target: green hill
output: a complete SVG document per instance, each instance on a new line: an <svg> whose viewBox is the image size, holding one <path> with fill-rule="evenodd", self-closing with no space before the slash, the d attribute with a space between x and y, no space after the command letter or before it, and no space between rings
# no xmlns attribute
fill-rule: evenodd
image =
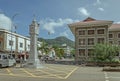
<svg viewBox="0 0 120 81"><path fill-rule="evenodd" d="M62 44L66 44L71 47L74 48L75 46L74 41L71 40L63 36L59 36L61 37L57 37L54 39L50 39L38 38L38 40L42 42L43 41L47 43L48 45L52 45L55 46L53 45L57 46L61 46Z"/></svg>

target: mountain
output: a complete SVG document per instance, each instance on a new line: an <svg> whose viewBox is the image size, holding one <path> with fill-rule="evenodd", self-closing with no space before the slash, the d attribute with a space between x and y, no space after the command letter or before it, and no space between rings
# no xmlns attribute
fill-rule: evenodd
<svg viewBox="0 0 120 81"><path fill-rule="evenodd" d="M56 37L55 39L50 39L38 38L38 40L42 42L43 41L47 43L48 45L52 45L55 46L53 45L57 46L61 46L62 44L66 44L66 45L71 47L74 48L75 46L74 41L71 40L66 37L62 36L58 36L60 37Z"/></svg>

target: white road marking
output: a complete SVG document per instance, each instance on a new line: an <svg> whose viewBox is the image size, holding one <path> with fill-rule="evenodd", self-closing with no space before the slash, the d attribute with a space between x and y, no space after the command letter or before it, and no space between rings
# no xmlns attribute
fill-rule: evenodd
<svg viewBox="0 0 120 81"><path fill-rule="evenodd" d="M105 80L106 81L110 81L108 80L109 78L107 72L104 72Z"/></svg>
<svg viewBox="0 0 120 81"><path fill-rule="evenodd" d="M104 81L108 81L110 80L106 80Z"/></svg>
<svg viewBox="0 0 120 81"><path fill-rule="evenodd" d="M120 78L120 77L114 77L110 76L110 78Z"/></svg>

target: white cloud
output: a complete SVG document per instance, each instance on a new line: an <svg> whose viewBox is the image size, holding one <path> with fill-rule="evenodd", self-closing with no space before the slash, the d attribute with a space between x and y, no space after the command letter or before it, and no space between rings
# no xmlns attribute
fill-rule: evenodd
<svg viewBox="0 0 120 81"><path fill-rule="evenodd" d="M0 13L0 28L2 29L11 30L11 23L12 23L11 19L4 14L2 13Z"/></svg>
<svg viewBox="0 0 120 81"><path fill-rule="evenodd" d="M97 0L96 4L97 2L97 4L101 4L101 1L99 0Z"/></svg>
<svg viewBox="0 0 120 81"><path fill-rule="evenodd" d="M41 27L47 31L53 34L54 32L55 34L55 28L63 27L65 25L76 21L78 20L73 20L69 18L64 19L60 18L57 20L52 19L48 18L44 20L42 20L40 21Z"/></svg>
<svg viewBox="0 0 120 81"><path fill-rule="evenodd" d="M90 14L86 8L82 7L80 8L78 8L78 14L85 16L90 16Z"/></svg>
<svg viewBox="0 0 120 81"><path fill-rule="evenodd" d="M93 4L94 6L102 4L101 3L101 1L99 0L95 0L97 1Z"/></svg>
<svg viewBox="0 0 120 81"><path fill-rule="evenodd" d="M64 36L72 40L73 41L75 41L74 36L70 30L66 29L66 30L60 33L59 36Z"/></svg>
<svg viewBox="0 0 120 81"><path fill-rule="evenodd" d="M114 23L119 24L120 24L120 21Z"/></svg>
<svg viewBox="0 0 120 81"><path fill-rule="evenodd" d="M100 7L99 6L98 10L103 11L104 11L104 9Z"/></svg>
<svg viewBox="0 0 120 81"><path fill-rule="evenodd" d="M61 33L60 32L60 36L70 37L69 36L69 31L67 30L65 31Z"/></svg>

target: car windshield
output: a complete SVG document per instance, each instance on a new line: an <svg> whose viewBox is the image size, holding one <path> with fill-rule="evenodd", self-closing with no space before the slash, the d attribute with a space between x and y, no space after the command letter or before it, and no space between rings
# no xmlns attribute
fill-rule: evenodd
<svg viewBox="0 0 120 81"><path fill-rule="evenodd" d="M2 57L3 59L7 59L8 58L7 55L3 55Z"/></svg>
<svg viewBox="0 0 120 81"><path fill-rule="evenodd" d="M13 56L9 55L8 54L8 59L13 59Z"/></svg>

